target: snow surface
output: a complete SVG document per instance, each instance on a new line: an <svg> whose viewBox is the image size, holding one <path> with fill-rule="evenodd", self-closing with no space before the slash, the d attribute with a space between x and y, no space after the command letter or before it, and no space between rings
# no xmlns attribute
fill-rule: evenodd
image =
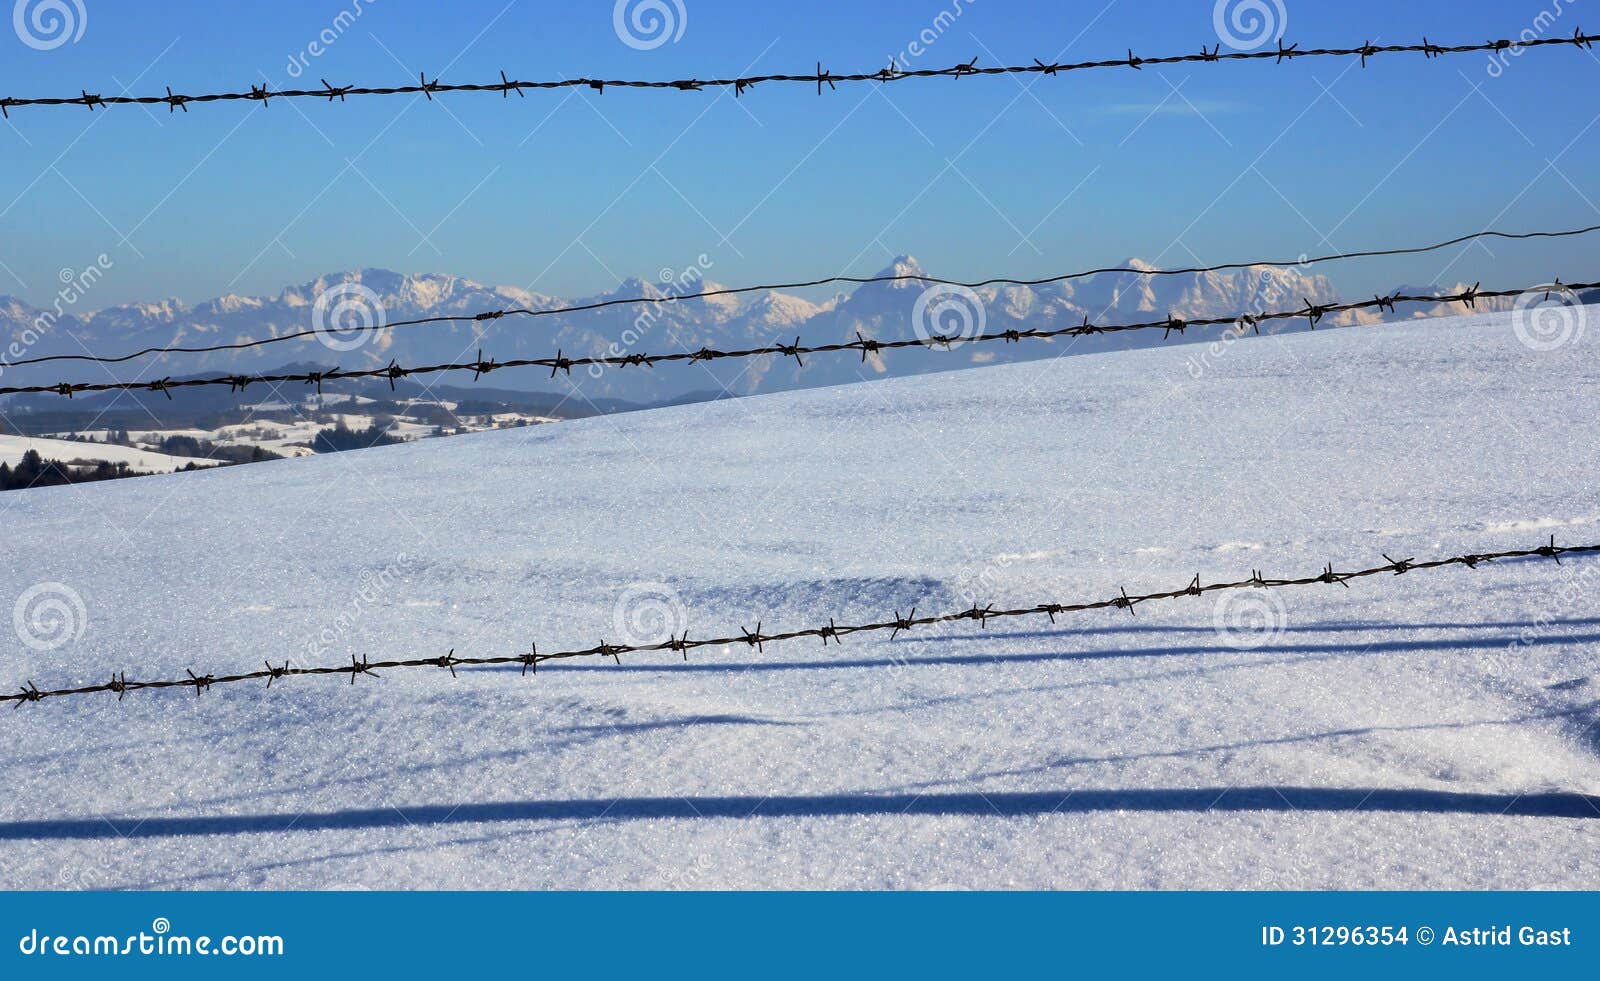
<svg viewBox="0 0 1600 981"><path fill-rule="evenodd" d="M393 670L380 680L299 679L277 684L52 701L6 713L0 763L0 886L19 887L1600 887L1600 816L1548 805L1550 793L1600 793L1599 561L1495 564L1246 596L1281 596L1286 631L1244 650L1214 630L1215 596L1060 618L812 642L554 666L525 679L515 670ZM121 668L132 678L388 656L551 650L624 639L652 617L697 636L879 618L892 611L1095 598L1261 571L1270 575L1499 548L1600 541L1594 418L1600 383L1594 336L1546 354L1519 345L1504 314L1241 341L1215 355L1196 345L1021 364L645 412L193 474L8 494L0 498L0 602L44 581L70 585L88 612L81 639L53 652L7 647L0 686L99 681ZM641 583L662 583L673 595L655 606Z"/></svg>
<svg viewBox="0 0 1600 981"><path fill-rule="evenodd" d="M0 435L0 461L16 466L28 450L36 450L44 459L70 463L75 461L125 463L135 470L154 472L170 472L193 464L204 467L216 466L218 461L172 455L115 444L95 443L73 440L7 435Z"/></svg>

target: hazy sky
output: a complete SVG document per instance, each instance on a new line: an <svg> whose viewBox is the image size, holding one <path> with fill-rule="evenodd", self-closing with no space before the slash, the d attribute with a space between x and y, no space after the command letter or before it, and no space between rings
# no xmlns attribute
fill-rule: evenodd
<svg viewBox="0 0 1600 981"><path fill-rule="evenodd" d="M1041 276L1138 256L1166 265L1425 242L1492 225L1515 230L1600 223L1599 53L1563 47L1529 52L1492 69L1488 55L1379 57L1364 70L1352 61L1253 63L845 86L820 98L808 86L763 86L745 94L570 90L511 97L464 95L192 106L190 112L17 108L0 128L0 293L47 305L64 269L83 269L105 253L111 265L88 304L263 292L361 265L450 274L569 296L710 259L707 278L732 284L875 271L903 251L946 277ZM895 0L769 4L715 0L653 0L674 23L668 37L618 37L612 2L241 1L23 0L25 9L53 3L74 21L70 37L31 36L27 16L0 31L0 93L13 96L185 92L308 83L406 84L421 71L453 81L593 75L654 78L830 69L875 70L897 54L905 67L1011 63L1192 52L1219 39L1212 0L1051 2ZM1304 47L1404 41L1477 42L1532 30L1571 35L1586 13L1583 2L1496 0L1230 0L1262 9ZM1552 276L1595 278L1600 241L1491 246L1420 259L1352 264L1326 270L1353 293L1434 280L1517 287ZM325 30L334 39L319 56L308 50Z"/></svg>

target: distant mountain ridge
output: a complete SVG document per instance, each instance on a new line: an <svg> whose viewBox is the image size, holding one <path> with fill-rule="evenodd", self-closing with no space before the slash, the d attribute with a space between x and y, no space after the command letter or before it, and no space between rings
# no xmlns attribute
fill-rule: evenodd
<svg viewBox="0 0 1600 981"><path fill-rule="evenodd" d="M759 346L801 338L810 343L938 335L961 336L1006 330L1157 320L1167 317L1222 318L1336 302L1339 294L1326 277L1291 268L1268 267L1157 277L1148 263L1129 258L1127 271L1035 286L989 286L959 295L915 280L869 283L819 302L780 292L694 298L653 305L620 305L601 310L403 327L377 331L353 350L333 350L311 337L249 350L142 359L112 368L68 362L0 368L5 385L268 370L295 361L353 369L472 359L481 347L486 357L597 356ZM79 315L69 311L41 335L33 326L44 311L0 295L0 348L9 358L91 352L118 355L149 346L221 344L308 330L319 294L354 283L379 297L385 322L440 316L464 316L508 308L547 311L611 300L684 295L723 288L709 281L684 280L664 285L631 278L607 294L568 300L510 287L492 287L457 276L358 269L287 288L274 297L226 295L190 306L177 300L121 305ZM1163 343L1160 332L1132 332L1020 344L967 345L952 353L922 349L899 350L863 359L849 354L810 357L803 368L790 359L698 363L677 368L581 370L557 378L529 369L494 374L492 382L503 387L647 404L696 397L751 394L895 375ZM1442 303L1388 314L1387 319L1467 313L1461 304ZM914 258L899 255L878 277L926 275ZM1328 318L1320 327L1377 322L1375 312L1361 311ZM1188 340L1214 339L1222 328L1189 331ZM1283 332L1309 329L1302 320L1278 324ZM1403 288L1419 295L1460 289Z"/></svg>

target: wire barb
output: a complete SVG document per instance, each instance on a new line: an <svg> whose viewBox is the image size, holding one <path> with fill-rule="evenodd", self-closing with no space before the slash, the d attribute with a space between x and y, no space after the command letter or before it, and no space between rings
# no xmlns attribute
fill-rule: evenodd
<svg viewBox="0 0 1600 981"><path fill-rule="evenodd" d="M350 684L353 686L358 675L366 674L376 678L382 677L372 669L374 668L365 656L358 660L355 655L351 655L351 667L342 669L350 673Z"/></svg>
<svg viewBox="0 0 1600 981"><path fill-rule="evenodd" d="M687 629L663 642L637 645L611 644L603 640L596 647L540 654L533 643L527 653L509 656L457 656L453 647L447 655L374 662L352 655L349 666L293 666L286 660L280 668L267 661L263 670L231 675L197 674L189 669L186 679L128 682L125 673L113 675L108 683L43 691L31 681L14 693L0 696L0 700L13 702L13 708L50 698L83 696L101 692L116 693L121 699L128 691L193 687L198 695L215 685L265 679L269 685L288 676L349 674L352 686L359 675L379 676L375 668L449 668L454 677L456 666L521 664L523 677L543 660L591 657L611 658L620 666L620 654L675 651L687 658L687 650L704 647L730 647L740 643L763 654L765 642L818 636L826 648L830 640L841 645L844 634L889 631L889 641L915 626L976 620L985 629L988 620L1045 615L1053 625L1058 614L1105 609L1125 609L1132 615L1137 604L1200 596L1215 591L1338 583L1349 589L1351 580L1457 566L1473 569L1500 560L1543 556L1559 562L1562 557L1575 554L1600 555L1600 544L1560 546L1553 536L1533 548L1489 553L1471 553L1422 561L1412 558L1396 559L1384 553L1384 563L1353 571L1337 571L1329 561L1314 575L1298 578L1268 578L1255 568L1248 579L1204 584L1198 573L1181 588L1132 595L1124 585L1110 598L1070 604L1052 602L1001 610L988 603L945 614L919 616L915 607L904 617L897 609L892 620L844 626L830 616L826 625L774 634L765 634L763 621L753 630L741 627L737 635L690 641Z"/></svg>
<svg viewBox="0 0 1600 981"><path fill-rule="evenodd" d="M454 657L454 647L447 654L439 657L436 662L441 667L449 670L453 678L457 677L455 666L462 662Z"/></svg>
<svg viewBox="0 0 1600 981"><path fill-rule="evenodd" d="M910 616L902 617L898 609L896 609L893 623L894 629L889 638L892 642L902 631L909 631L915 625L916 607L912 606Z"/></svg>
<svg viewBox="0 0 1600 981"><path fill-rule="evenodd" d="M197 697L209 689L215 681L214 675L197 675L191 670L185 669L189 679L186 683L193 686Z"/></svg>
<svg viewBox="0 0 1600 981"><path fill-rule="evenodd" d="M173 389L227 385L236 389L248 384L275 384L298 381L321 386L322 380L382 378L395 390L397 380L411 376L453 372L473 372L475 380L489 370L534 366L550 369L550 378L582 366L652 367L658 364L783 356L794 358L801 369L807 366L804 355L848 351L879 354L886 351L915 347L943 351L955 350L958 344L1012 342L1161 329L1165 336L1195 328L1248 325L1259 334L1259 323L1305 318L1313 329L1329 315L1364 309L1393 310L1398 303L1460 302L1475 309L1479 299L1521 296L1531 289L1483 290L1479 284L1455 295L1396 295L1342 303L1315 303L1303 297L1302 308L1246 315L1185 320L1172 315L1158 321L1115 325L1092 325L1086 316L1080 325L1047 329L1002 329L967 337L938 334L893 340L874 340L859 334L855 340L803 345L798 335L792 343L725 351L705 347L666 353L601 354L572 358L559 348L554 357L497 360L485 357L481 347L475 360L423 366L403 366L396 360L381 368L246 375L204 376L175 380L170 377L151 381L65 382L0 387L0 395L46 393L70 397L77 393L119 391L154 391L172 398ZM1579 282L1563 285L1565 290L1578 291L1600 288L1600 282ZM474 314L416 322L475 320ZM37 359L117 360L68 355ZM514 311L495 311L503 315Z"/></svg>
<svg viewBox="0 0 1600 981"><path fill-rule="evenodd" d="M24 702L39 702L47 695L38 688L30 679L17 695L9 696L17 701L13 709L19 709Z"/></svg>
<svg viewBox="0 0 1600 981"><path fill-rule="evenodd" d="M917 273L894 273L870 277L832 276L817 279L740 287L721 287L690 293L615 298L562 307L534 309L518 308L431 316L349 328L353 332L373 332L437 324L499 320L511 316L534 318L568 315L626 305L657 305L700 299L821 286L835 283L864 284L912 282L975 289L994 286L1042 286L1109 273L1128 273L1154 277L1188 275L1266 266L1289 268L1359 258L1423 254L1482 239L1525 240L1576 237L1600 232L1600 224L1565 230L1516 233L1487 229L1423 246L1342 252L1314 257L1301 256L1291 260L1259 260L1177 268L1155 269L1112 266L1036 279L1001 277L969 283ZM237 351L290 342L327 333L327 328L312 328L259 338L206 345L151 346L126 355L56 354L14 359L5 366L11 368L60 361L115 364L157 354L190 354ZM1393 313L1396 301L1437 302L1453 298L1433 294L1423 297L1404 297L1398 294L1391 297L1376 296L1366 306ZM652 365L647 355L614 355L615 363ZM1247 312L1234 320L1259 332L1258 316ZM1087 335L1103 331L1085 317L1080 332ZM1193 321L1191 327L1219 321ZM1026 336L1056 336L1029 331ZM1103 329L1139 329L1136 325ZM1011 334L1002 335L1008 342L1015 339ZM1335 309L1356 309L1343 304Z"/></svg>
<svg viewBox="0 0 1600 981"><path fill-rule="evenodd" d="M608 86L628 89L697 92L709 88L729 88L738 96L759 83L812 84L820 96L825 84L831 92L846 83L876 82L880 84L918 79L1033 74L1054 76L1066 72L1123 69L1140 71L1147 65L1219 64L1254 61L1278 65L1301 58L1355 58L1363 68L1378 55L1419 53L1430 62L1450 54L1571 47L1588 50L1600 36L1587 35L1580 27L1570 36L1487 40L1480 44L1439 45L1424 37L1421 44L1374 44L1369 40L1353 47L1303 47L1278 40L1275 48L1221 54L1219 45L1189 53L1149 57L1136 55L1130 46L1124 56L1073 63L1047 63L1033 57L1029 63L979 67L976 58L945 67L905 70L892 60L886 68L837 74L816 61L814 72L727 77L663 79L601 79L582 77L561 77L537 81L511 80L502 68L498 81L445 83L419 72L417 83L397 86L357 85L333 87L324 80L321 88L269 90L267 85L251 85L248 91L227 91L188 96L160 95L123 95L103 97L83 91L75 97L0 98L0 111L8 118L11 109L21 107L88 106L173 104L172 99L196 103L256 101L266 104L270 98L344 100L346 96L389 96L422 94L430 103L436 94L448 92L516 94L525 98L525 89L544 90L587 88L602 94Z"/></svg>

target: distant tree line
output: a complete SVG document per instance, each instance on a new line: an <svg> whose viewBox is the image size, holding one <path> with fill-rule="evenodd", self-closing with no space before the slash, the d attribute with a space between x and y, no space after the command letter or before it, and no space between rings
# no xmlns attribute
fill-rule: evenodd
<svg viewBox="0 0 1600 981"><path fill-rule="evenodd" d="M377 446L398 444L404 440L388 435L388 425L380 425L381 420L362 430L353 430L347 427L341 419L334 428L321 430L312 441L312 448L315 453L320 454L367 448Z"/></svg>
<svg viewBox="0 0 1600 981"><path fill-rule="evenodd" d="M156 445L160 453L175 456L192 457L236 463L251 463L282 459L281 455L257 446L233 446L223 445L185 435L167 436Z"/></svg>
<svg viewBox="0 0 1600 981"><path fill-rule="evenodd" d="M15 467L0 462L0 491L94 482L150 475L150 472L133 470L126 462L99 461L92 466L74 466L55 460L46 460L36 450L28 449ZM191 463L182 470L187 471L201 469L197 464Z"/></svg>

